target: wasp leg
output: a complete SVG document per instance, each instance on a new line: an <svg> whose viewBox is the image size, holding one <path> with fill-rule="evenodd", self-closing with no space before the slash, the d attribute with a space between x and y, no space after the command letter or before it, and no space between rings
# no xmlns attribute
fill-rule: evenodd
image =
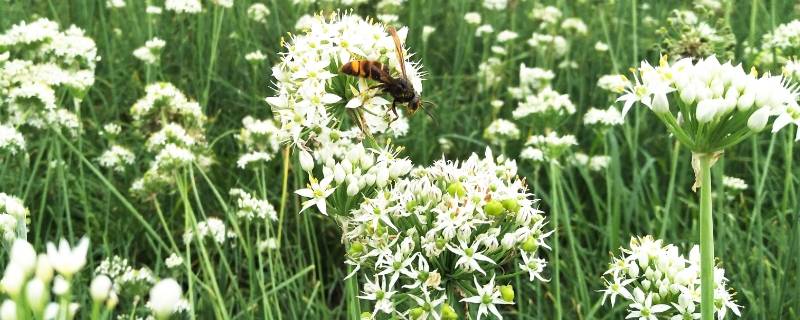
<svg viewBox="0 0 800 320"><path fill-rule="evenodd" d="M388 123L388 124L390 127L392 123L398 119L399 119L399 116L396 110L396 104L394 100L392 103L391 110L394 115L394 117L393 118L390 114L389 116L390 120Z"/></svg>

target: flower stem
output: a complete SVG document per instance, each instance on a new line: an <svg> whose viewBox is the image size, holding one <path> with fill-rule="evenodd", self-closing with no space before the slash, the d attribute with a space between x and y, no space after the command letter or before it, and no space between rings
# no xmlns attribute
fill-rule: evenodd
<svg viewBox="0 0 800 320"><path fill-rule="evenodd" d="M714 311L714 276L713 272L714 258L713 230L711 188L711 155L704 154L699 157L700 163L701 194L700 195L700 242L701 264L701 310L702 320L712 320Z"/></svg>
<svg viewBox="0 0 800 320"><path fill-rule="evenodd" d="M556 315L555 319L562 319L562 309L560 291L560 278L559 241L558 236L560 203L559 205L559 197L560 169L557 163L551 161L549 170L551 194L551 219L555 232L553 233L552 248L553 258L552 262L553 268L553 292Z"/></svg>

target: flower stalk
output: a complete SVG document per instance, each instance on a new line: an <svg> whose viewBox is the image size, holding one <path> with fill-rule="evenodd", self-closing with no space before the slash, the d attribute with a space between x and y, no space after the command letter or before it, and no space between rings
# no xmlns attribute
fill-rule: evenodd
<svg viewBox="0 0 800 320"><path fill-rule="evenodd" d="M700 165L700 178L701 182L700 193L700 242L701 264L701 310L702 320L712 320L714 311L714 242L713 231L711 173L711 167L714 160L712 155L708 154L702 154L698 156Z"/></svg>

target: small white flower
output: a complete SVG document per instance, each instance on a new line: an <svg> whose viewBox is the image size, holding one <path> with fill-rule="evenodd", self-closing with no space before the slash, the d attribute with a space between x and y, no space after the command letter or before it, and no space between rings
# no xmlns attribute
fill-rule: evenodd
<svg viewBox="0 0 800 320"><path fill-rule="evenodd" d="M315 178L311 177L311 181L307 188L296 190L295 193L303 197L312 198L303 202L303 207L300 212L302 212L315 205L322 214L327 215L326 202L327 204L327 197L331 195L335 191L335 187L331 187L332 177L327 177L318 182Z"/></svg>
<svg viewBox="0 0 800 320"><path fill-rule="evenodd" d="M480 320L483 315L488 315L490 312L499 319L503 318L496 306L498 304L513 304L513 302L508 302L501 298L501 293L494 285L494 275L487 284L483 286L478 285L477 278L473 278L477 293L475 296L464 298L459 301L476 304L479 304L477 319Z"/></svg>
<svg viewBox="0 0 800 320"><path fill-rule="evenodd" d="M89 246L89 238L83 237L75 247L71 248L69 244L65 239L61 239L57 248L53 243L47 243L47 253L48 259L54 270L66 278L70 278L86 264L86 256Z"/></svg>
<svg viewBox="0 0 800 320"><path fill-rule="evenodd" d="M157 319L167 319L176 311L182 295L182 289L178 282L171 278L168 278L160 281L154 285L150 291L149 307L153 312Z"/></svg>

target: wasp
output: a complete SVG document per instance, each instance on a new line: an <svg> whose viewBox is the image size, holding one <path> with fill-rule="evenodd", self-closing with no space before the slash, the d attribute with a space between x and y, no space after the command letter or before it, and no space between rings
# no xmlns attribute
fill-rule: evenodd
<svg viewBox="0 0 800 320"><path fill-rule="evenodd" d="M408 113L412 115L421 108L430 115L428 111L423 108L423 102L419 94L409 80L406 73L404 53L399 37L396 31L393 27L389 27L388 30L394 41L398 62L400 64L401 74L399 77L393 77L388 66L378 61L366 60L354 60L347 63L341 67L340 72L349 75L374 80L380 83L372 88L378 88L392 96L393 100L391 110L397 118L396 105L406 103Z"/></svg>

